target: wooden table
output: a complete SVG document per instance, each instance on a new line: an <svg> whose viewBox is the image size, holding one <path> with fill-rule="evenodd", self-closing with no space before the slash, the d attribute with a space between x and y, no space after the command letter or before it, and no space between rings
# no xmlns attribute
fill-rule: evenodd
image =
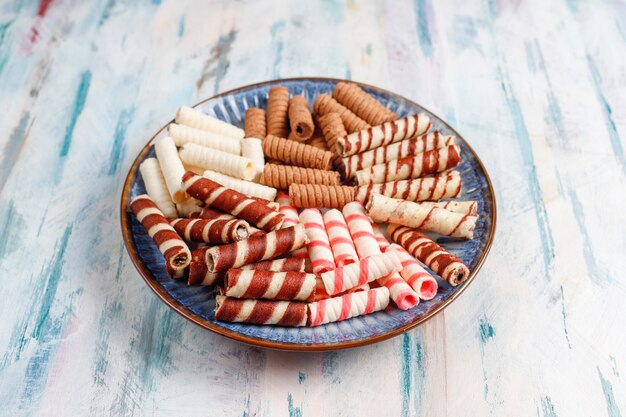
<svg viewBox="0 0 626 417"><path fill-rule="evenodd" d="M43 0L39 3L14 0L0 3L0 270L2 297L0 310L0 415L301 416L445 416L626 416L626 213L626 4L618 1L482 1L311 2L101 1ZM470 141L490 171L498 200L498 229L491 255L473 285L441 315L402 336L365 348L319 354L293 354L250 347L204 331L169 310L145 285L132 265L121 240L118 206L124 176L138 150L181 104L191 104L219 92L258 81L293 76L326 76L354 79L395 91L420 103L446 119Z"/></svg>

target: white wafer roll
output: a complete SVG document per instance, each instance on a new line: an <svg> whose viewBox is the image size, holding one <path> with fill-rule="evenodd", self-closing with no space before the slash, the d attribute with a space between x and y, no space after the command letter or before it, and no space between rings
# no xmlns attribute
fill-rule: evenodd
<svg viewBox="0 0 626 417"><path fill-rule="evenodd" d="M436 207L445 209L449 211L466 215L476 216L478 212L478 205L477 201L447 201L443 202L425 201L418 203L423 207L429 208Z"/></svg>
<svg viewBox="0 0 626 417"><path fill-rule="evenodd" d="M369 215L375 220L384 222L395 223L409 227L432 231L444 235L472 239L477 217L452 212L441 208L433 207L429 208L421 206L419 203L409 202L402 200L394 199L378 194L373 194L368 201L366 208Z"/></svg>
<svg viewBox="0 0 626 417"><path fill-rule="evenodd" d="M201 212L202 208L199 201L193 198L189 198L181 203L176 203L176 210L179 217L189 217L193 213L197 213ZM170 216L171 215L166 215L167 218L173 217L177 217L176 215Z"/></svg>
<svg viewBox="0 0 626 417"><path fill-rule="evenodd" d="M335 322L367 314L385 309L389 303L389 291L385 286L371 290L354 292L338 297L325 299L312 303L308 304L308 311L309 321L311 326L316 326L328 323Z"/></svg>
<svg viewBox="0 0 626 417"><path fill-rule="evenodd" d="M186 143L194 143L206 147L219 150L237 155L241 155L241 148L240 141L232 137L218 134L199 129L193 128L188 126L171 123L168 127L168 133L178 147L182 146Z"/></svg>
<svg viewBox="0 0 626 417"><path fill-rule="evenodd" d="M270 187L243 180L217 172L210 170L204 170L203 176L216 182L227 188L237 191L250 197L257 197L274 202L277 192L275 188Z"/></svg>
<svg viewBox="0 0 626 417"><path fill-rule="evenodd" d="M353 263L321 274L321 278L324 284L326 292L331 296L387 276L393 272L397 272L401 270L402 266L400 261L395 252L391 252L372 256L362 259L357 263Z"/></svg>
<svg viewBox="0 0 626 417"><path fill-rule="evenodd" d="M170 137L165 137L158 140L154 143L155 152L165 181L172 200L176 203L182 202L188 197L182 187L182 176L186 172L180 159L178 153L175 143Z"/></svg>
<svg viewBox="0 0 626 417"><path fill-rule="evenodd" d="M235 126L208 115L198 110L185 106L181 106L176 115L176 123L211 132L240 139L244 137L244 131L241 129Z"/></svg>
<svg viewBox="0 0 626 417"><path fill-rule="evenodd" d="M154 202L157 207L162 211L165 217L177 217L177 212L168 190L165 179L161 171L158 160L155 158L146 158L140 165L140 170L147 193Z"/></svg>
<svg viewBox="0 0 626 417"><path fill-rule="evenodd" d="M241 156L250 160L251 160L256 171L256 175L254 177L254 181L258 182L263 171L265 163L264 152L263 153L262 139L252 138L241 139Z"/></svg>
<svg viewBox="0 0 626 417"><path fill-rule="evenodd" d="M181 160L188 164L219 172L234 177L247 180L251 180L255 174L255 169L252 163L249 159L217 150L205 147L192 143L187 143L182 146L179 152Z"/></svg>
<svg viewBox="0 0 626 417"><path fill-rule="evenodd" d="M364 203L372 193L382 194L392 198L397 198L412 201L439 200L443 198L449 198L456 197L461 193L462 181L459 171L452 171L434 176L415 179L395 181L378 184L371 183L357 188L356 199Z"/></svg>

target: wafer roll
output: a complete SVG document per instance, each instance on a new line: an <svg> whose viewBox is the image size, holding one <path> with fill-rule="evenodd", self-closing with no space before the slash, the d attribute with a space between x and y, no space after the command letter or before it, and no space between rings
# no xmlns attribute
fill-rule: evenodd
<svg viewBox="0 0 626 417"><path fill-rule="evenodd" d="M255 262L279 257L302 247L307 243L307 239L303 225L298 225L293 227L282 229L262 235L252 236L247 239L237 242L222 246L216 246L209 249L206 253L206 259L207 267L210 272L216 272L238 267Z"/></svg>
<svg viewBox="0 0 626 417"><path fill-rule="evenodd" d="M285 216L285 219L281 228L284 228L294 226L300 224L300 221L298 212L295 208L290 205L289 198L288 194L283 192L279 192L276 199L279 205L279 212ZM309 256L306 248L302 248L292 252L287 256L292 256L298 258L304 258L308 259Z"/></svg>
<svg viewBox="0 0 626 417"><path fill-rule="evenodd" d="M458 171L452 171L434 176L408 180L402 180L377 184L371 183L367 185L358 187L356 193L356 199L361 202L365 203L371 194L375 193L384 195L388 197L412 201L437 200L448 198L458 197L461 191L462 183L461 177Z"/></svg>
<svg viewBox="0 0 626 417"><path fill-rule="evenodd" d="M225 295L229 297L278 300L310 301L314 301L316 283L315 275L302 272L280 272L257 270L229 269L227 275L225 286Z"/></svg>
<svg viewBox="0 0 626 417"><path fill-rule="evenodd" d="M180 180L185 171L181 160L180 160L176 146L171 138L167 137L164 137L154 142L155 152L164 178L171 197L174 202L177 203L184 201L187 197L184 191L181 187Z"/></svg>
<svg viewBox="0 0 626 417"><path fill-rule="evenodd" d="M353 83L342 82L338 82L333 92L333 98L371 125L375 126L398 119L397 115L383 105L377 100L364 91L357 85Z"/></svg>
<svg viewBox="0 0 626 417"><path fill-rule="evenodd" d="M339 185L339 173L334 171L327 171L318 169L306 168L285 165L281 166L268 164L264 166L261 182L268 186L280 189L288 189L290 184L296 183L301 184Z"/></svg>
<svg viewBox="0 0 626 417"><path fill-rule="evenodd" d="M366 208L367 212L374 220L398 224L419 229L427 230L448 236L471 239L475 228L477 217L451 212L442 208L434 207L429 208L421 206L419 203L409 202L403 200L393 199L377 194L373 194L368 201Z"/></svg>
<svg viewBox="0 0 626 417"><path fill-rule="evenodd" d="M383 287L367 291L361 291L346 294L342 296L323 300L308 304L308 310L309 322L311 326L316 326L328 323L345 320L354 317L368 314L385 309L389 303L389 292L387 288Z"/></svg>
<svg viewBox="0 0 626 417"><path fill-rule="evenodd" d="M211 207L203 207L199 213L191 213L189 217L192 218L198 218L208 220L235 220L238 218L231 214L220 211ZM253 226L248 225L249 235L250 236L258 235L266 233Z"/></svg>
<svg viewBox="0 0 626 417"><path fill-rule="evenodd" d="M267 133L266 117L265 110L258 108L251 107L246 110L244 122L244 126L245 138L253 138L264 139Z"/></svg>
<svg viewBox="0 0 626 417"><path fill-rule="evenodd" d="M229 188L250 197L258 197L272 202L275 199L277 191L275 188L239 179L210 170L205 170L202 175L202 176L211 180L227 188Z"/></svg>
<svg viewBox="0 0 626 417"><path fill-rule="evenodd" d="M219 295L216 298L216 309L215 316L217 320L228 322L239 322L266 325L274 325L295 327L298 326L305 326L307 322L307 314L308 310L307 303L301 302L253 300L232 298Z"/></svg>
<svg viewBox="0 0 626 417"><path fill-rule="evenodd" d="M392 161L385 164L379 164L356 172L357 183L361 186L371 183L379 183L416 178L437 173L456 167L460 161L460 150L458 146L449 146L447 147L425 152L421 154Z"/></svg>
<svg viewBox="0 0 626 417"><path fill-rule="evenodd" d="M165 257L166 263L173 272L183 269L191 263L191 253L187 245L170 224L148 195L144 194L136 197L130 201L130 208L133 213L151 238L153 239L159 250Z"/></svg>
<svg viewBox="0 0 626 417"><path fill-rule="evenodd" d="M396 252L402 264L402 270L399 272L402 277L413 289L419 296L420 299L425 300L429 300L435 297L438 288L438 284L435 278L423 268L419 262L414 258L401 246L396 244L391 244L388 249Z"/></svg>
<svg viewBox="0 0 626 417"><path fill-rule="evenodd" d="M286 138L289 132L288 121L289 93L288 88L281 86L276 86L269 89L269 94L267 108L267 135L274 135L279 137Z"/></svg>
<svg viewBox="0 0 626 417"><path fill-rule="evenodd" d="M206 265L206 252L210 247L202 247L191 251L192 255L191 262L188 268L188 285L200 285L207 286L216 284L225 278L225 271L217 272L209 272Z"/></svg>
<svg viewBox="0 0 626 417"><path fill-rule="evenodd" d="M186 219L179 218L177 219L169 219L170 223L181 237L187 241L194 242L200 242L220 244L230 243L245 239L249 236L249 227L248 223L241 219L225 220Z"/></svg>
<svg viewBox="0 0 626 417"><path fill-rule="evenodd" d="M309 107L308 101L302 96L296 94L289 102L289 107L288 111L290 127L295 139L299 141L304 141L312 137L315 127Z"/></svg>
<svg viewBox="0 0 626 417"><path fill-rule="evenodd" d="M284 219L283 215L252 199L236 191L226 188L211 180L199 176L188 171L183 177L183 189L192 196L208 205L231 214L265 231L271 231L279 228Z"/></svg>
<svg viewBox="0 0 626 417"><path fill-rule="evenodd" d="M427 208L431 208L435 207L444 209L453 212L471 216L477 216L478 212L478 201L425 201L418 203L423 207Z"/></svg>
<svg viewBox="0 0 626 417"><path fill-rule="evenodd" d="M335 268L335 264L333 260L333 253L330 246L328 236L325 229L321 212L317 209L305 209L299 214L300 221L304 226L306 235L308 239L307 248L314 274L320 274Z"/></svg>
<svg viewBox="0 0 626 417"><path fill-rule="evenodd" d="M205 147L192 143L187 143L182 146L179 152L180 159L187 164L210 170L241 179L250 180L254 178L256 170L251 160L243 157L223 152L218 150Z"/></svg>
<svg viewBox="0 0 626 417"><path fill-rule="evenodd" d="M220 120L214 117L208 115L198 110L185 106L181 106L178 111L175 119L176 123L218 134L232 137L236 139L240 139L244 137L244 131L241 129L229 123Z"/></svg>
<svg viewBox="0 0 626 417"><path fill-rule="evenodd" d="M146 158L140 165L140 170L147 193L165 217L176 217L177 211L168 189L158 161L156 158Z"/></svg>
<svg viewBox="0 0 626 417"><path fill-rule="evenodd" d="M303 208L313 208L317 207L324 208L337 208L341 209L347 203L354 201L354 187L344 186L331 186L315 184L291 184L289 187L289 194L291 203L294 207Z"/></svg>
<svg viewBox="0 0 626 417"><path fill-rule="evenodd" d="M201 146L219 150L225 152L239 156L241 151L240 141L234 137L226 136L187 126L173 123L169 123L168 130L169 135L173 140L177 147L181 147L186 143L194 143Z"/></svg>
<svg viewBox="0 0 626 417"><path fill-rule="evenodd" d="M339 113L332 112L319 116L318 121L324 135L328 148L333 152L335 152L335 147L337 138L347 136L347 133L340 115Z"/></svg>
<svg viewBox="0 0 626 417"><path fill-rule="evenodd" d="M467 266L457 257L453 255L423 234L413 229L395 224L389 224L388 231L392 240L400 245L419 260L453 286L460 284L469 278L470 272Z"/></svg>
<svg viewBox="0 0 626 417"><path fill-rule="evenodd" d="M337 113L339 114L348 133L357 132L370 126L363 120L348 109L326 94L320 94L315 101L313 107L316 115L321 116L330 113Z"/></svg>
<svg viewBox="0 0 626 417"><path fill-rule="evenodd" d="M346 205L343 209L343 214L358 255L360 259L379 254L380 252L379 246L373 231L372 224L370 220L365 213L365 209L361 203L355 202Z"/></svg>
<svg viewBox="0 0 626 417"><path fill-rule="evenodd" d="M323 216L324 226L326 229L335 263L339 267L358 262L359 259L346 222L341 212L336 209L330 209Z"/></svg>
<svg viewBox="0 0 626 417"><path fill-rule="evenodd" d="M263 143L263 150L267 158L277 159L286 163L297 166L327 170L331 168L333 156L331 152L322 150L305 144L290 140L285 139L268 134Z"/></svg>
<svg viewBox="0 0 626 417"><path fill-rule="evenodd" d="M384 277L390 274L401 270L401 264L397 256L393 251L387 254L379 254L362 259L358 262L354 263L325 272L321 273L321 277L327 293L331 296Z"/></svg>
<svg viewBox="0 0 626 417"><path fill-rule="evenodd" d="M420 299L418 294L401 276L398 272L395 272L387 275L379 279L377 282L388 289L390 294L390 298L393 300L397 307L403 310L407 310L419 304Z"/></svg>
<svg viewBox="0 0 626 417"><path fill-rule="evenodd" d="M314 300L317 301L325 299L330 298L330 296L326 291L324 284L321 278L320 277L316 277L316 287L315 296Z"/></svg>
<svg viewBox="0 0 626 417"><path fill-rule="evenodd" d="M307 266L307 260L303 258L290 257L290 258L277 259L257 262L241 266L239 269L250 270L285 272L293 271L296 272L306 272Z"/></svg>
<svg viewBox="0 0 626 417"><path fill-rule="evenodd" d="M430 129L431 123L429 117L424 114L417 114L407 117L352 133L349 132L347 136L338 138L336 146L337 152L343 157L345 157L370 150L385 145L421 135L425 133Z"/></svg>
<svg viewBox="0 0 626 417"><path fill-rule="evenodd" d="M241 156L248 159L252 162L255 169L255 174L253 178L254 182L258 182L260 176L264 166L265 162L262 144L262 140L257 138L248 138L241 141Z"/></svg>

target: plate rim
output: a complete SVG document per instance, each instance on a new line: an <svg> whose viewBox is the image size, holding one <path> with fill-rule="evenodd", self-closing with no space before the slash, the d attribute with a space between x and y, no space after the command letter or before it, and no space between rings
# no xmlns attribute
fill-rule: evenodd
<svg viewBox="0 0 626 417"><path fill-rule="evenodd" d="M350 82L394 96L398 97L429 112L439 119L447 128L463 141L475 158L485 177L491 197L492 212L490 229L485 248L479 258L475 268L471 272L467 280L461 284L461 287L439 305L415 321L403 325L395 329L363 339L319 345L290 343L271 341L247 336L214 324L200 317L171 297L152 275L140 259L138 251L132 237L132 233L130 225L130 214L127 209L132 186L137 174L139 161L147 154L154 139L175 120L171 119L156 132L140 150L129 169L122 189L120 205L120 216L123 241L130 258L133 264L146 283L162 301L181 316L202 328L234 340L258 347L292 351L328 351L346 349L364 346L380 342L402 334L424 323L441 312L460 296L473 281L483 265L490 251L496 231L497 211L495 192L489 174L480 158L465 138L461 135L443 119L425 107L401 95L379 87L357 81L328 77L295 77L270 80L246 85L219 93L196 103L191 107L195 108L211 100L233 94L246 89L265 86L282 82L314 81L333 82Z"/></svg>

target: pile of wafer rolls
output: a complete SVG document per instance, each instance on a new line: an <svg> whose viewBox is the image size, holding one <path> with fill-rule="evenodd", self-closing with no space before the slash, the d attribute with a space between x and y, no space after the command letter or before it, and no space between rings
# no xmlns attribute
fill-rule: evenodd
<svg viewBox="0 0 626 417"><path fill-rule="evenodd" d="M153 142L154 152L139 165L146 193L133 198L129 208L163 255L167 274L173 279L186 279L189 285L217 286L215 319L222 321L284 326L317 326L387 309L390 304L405 310L435 297L440 285L459 285L471 274L464 262L435 241L436 235L472 240L479 212L478 202L457 200L462 190L462 175L455 169L461 162L461 149L455 137L431 130L431 121L426 114L398 115L354 83L338 82L333 90L311 98L293 93L287 88L279 85L269 90L266 108L247 108L242 129L192 107L182 106L164 136Z"/></svg>

